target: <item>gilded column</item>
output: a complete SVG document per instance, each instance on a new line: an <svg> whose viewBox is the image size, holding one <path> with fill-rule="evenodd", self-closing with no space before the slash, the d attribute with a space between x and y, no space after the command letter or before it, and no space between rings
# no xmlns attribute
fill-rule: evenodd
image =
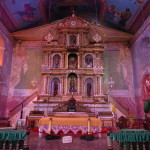
<svg viewBox="0 0 150 150"><path fill-rule="evenodd" d="M49 57L48 61L49 67L52 68L52 63L51 59L52 61L51 56L51 52L48 53L48 59Z"/></svg>
<svg viewBox="0 0 150 150"><path fill-rule="evenodd" d="M79 94L82 95L83 95L82 90L84 87L82 85L83 81L82 80L83 78L81 74L80 79L80 85L79 86L83 88L80 88Z"/></svg>
<svg viewBox="0 0 150 150"><path fill-rule="evenodd" d="M98 83L97 85L98 81L98 78L96 74L95 79L95 85L96 83L95 88L95 95L98 95L97 91L98 87L97 88Z"/></svg>
<svg viewBox="0 0 150 150"><path fill-rule="evenodd" d="M65 65L66 59L66 53L63 53L63 68L66 68L66 63Z"/></svg>
<svg viewBox="0 0 150 150"><path fill-rule="evenodd" d="M66 53L65 57L66 56L65 62L66 66L65 64L66 67L64 68L68 68L68 53Z"/></svg>
<svg viewBox="0 0 150 150"><path fill-rule="evenodd" d="M83 68L82 63L83 65L82 60L82 53L80 53L80 68Z"/></svg>
<svg viewBox="0 0 150 150"><path fill-rule="evenodd" d="M78 85L77 83L78 87L78 91L77 91L79 95L80 93L80 77L78 77Z"/></svg>
<svg viewBox="0 0 150 150"><path fill-rule="evenodd" d="M76 55L78 56L78 68L80 68L80 54Z"/></svg>
<svg viewBox="0 0 150 150"><path fill-rule="evenodd" d="M44 94L47 94L47 77L48 76L44 75Z"/></svg>
<svg viewBox="0 0 150 150"><path fill-rule="evenodd" d="M46 52L44 55L45 56L44 61L45 59L45 66L48 66L48 56Z"/></svg>
<svg viewBox="0 0 150 150"><path fill-rule="evenodd" d="M100 74L100 97L102 94L102 76Z"/></svg>
<svg viewBox="0 0 150 150"><path fill-rule="evenodd" d="M67 75L65 78L65 83L64 81L65 85L64 83L64 89L65 93L64 93L66 96L67 92Z"/></svg>

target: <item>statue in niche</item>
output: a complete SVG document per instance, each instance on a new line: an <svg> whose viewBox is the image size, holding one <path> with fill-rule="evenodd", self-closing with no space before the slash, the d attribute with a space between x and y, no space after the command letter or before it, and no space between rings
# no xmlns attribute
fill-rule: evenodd
<svg viewBox="0 0 150 150"><path fill-rule="evenodd" d="M53 59L53 67L56 68L60 68L60 56L59 55L55 55Z"/></svg>
<svg viewBox="0 0 150 150"><path fill-rule="evenodd" d="M87 78L89 79L86 79L85 84L86 88L85 86L86 91L85 92L88 97L91 97L89 96L93 95L93 85L92 87L93 80L91 78Z"/></svg>
<svg viewBox="0 0 150 150"><path fill-rule="evenodd" d="M73 55L69 57L69 61L68 64L69 68L75 69L76 67L77 69L77 60L75 56Z"/></svg>
<svg viewBox="0 0 150 150"><path fill-rule="evenodd" d="M51 94L54 96L58 96L60 93L60 80L57 78L53 78L52 82L50 83L52 84L51 87Z"/></svg>
<svg viewBox="0 0 150 150"><path fill-rule="evenodd" d="M69 87L69 91L70 93L78 91L76 89L76 80L74 76L71 76L70 79Z"/></svg>
<svg viewBox="0 0 150 150"><path fill-rule="evenodd" d="M85 58L85 65L88 69L89 68L93 67L93 59L91 55L87 55Z"/></svg>
<svg viewBox="0 0 150 150"><path fill-rule="evenodd" d="M76 39L76 35L70 35L70 45L71 47L75 47L76 45L77 40Z"/></svg>
<svg viewBox="0 0 150 150"><path fill-rule="evenodd" d="M54 82L54 86L53 95L56 96L58 95L58 84L56 80Z"/></svg>
<svg viewBox="0 0 150 150"><path fill-rule="evenodd" d="M88 81L87 86L87 96L90 97L91 95L92 86L90 81Z"/></svg>

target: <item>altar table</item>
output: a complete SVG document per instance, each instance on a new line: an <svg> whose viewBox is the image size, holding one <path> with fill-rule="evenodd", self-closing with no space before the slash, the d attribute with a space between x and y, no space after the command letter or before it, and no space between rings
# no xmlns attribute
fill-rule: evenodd
<svg viewBox="0 0 150 150"><path fill-rule="evenodd" d="M77 117L73 118L69 117L44 117L39 120L39 130L40 132L45 131L47 133L51 133L51 129L56 135L59 131L63 131L64 134L66 134L70 131L71 131L75 134L77 134L78 131L82 131L82 133L93 132L91 133L100 132L101 130L101 123L100 119L93 117Z"/></svg>

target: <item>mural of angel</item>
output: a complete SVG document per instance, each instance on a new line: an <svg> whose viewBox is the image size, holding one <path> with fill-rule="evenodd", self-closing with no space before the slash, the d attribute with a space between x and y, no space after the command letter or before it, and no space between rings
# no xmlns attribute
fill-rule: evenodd
<svg viewBox="0 0 150 150"><path fill-rule="evenodd" d="M32 4L26 4L26 3L22 6L24 6L24 11L21 11L15 12L21 17L22 21L28 22L32 21L37 20L37 16L34 14L34 10L35 12L36 8L34 8L30 5Z"/></svg>

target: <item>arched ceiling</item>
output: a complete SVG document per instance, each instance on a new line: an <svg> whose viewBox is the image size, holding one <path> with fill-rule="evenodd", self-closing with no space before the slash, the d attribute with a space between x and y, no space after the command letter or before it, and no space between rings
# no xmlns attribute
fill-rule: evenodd
<svg viewBox="0 0 150 150"><path fill-rule="evenodd" d="M49 24L50 23L64 18L65 17L71 16L72 12L74 11L76 15L90 22L104 26L132 33L134 33L138 30L150 13L150 0L0 0L0 17L2 22L7 29L11 32L20 31L18 30L27 29L45 24Z"/></svg>

